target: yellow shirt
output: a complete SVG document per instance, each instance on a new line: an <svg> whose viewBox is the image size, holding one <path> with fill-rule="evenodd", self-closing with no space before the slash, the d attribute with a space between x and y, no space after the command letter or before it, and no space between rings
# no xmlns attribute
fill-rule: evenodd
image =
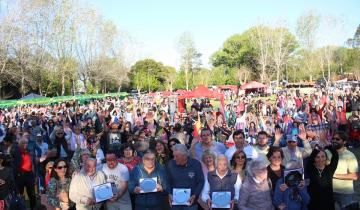
<svg viewBox="0 0 360 210"><path fill-rule="evenodd" d="M353 173L358 172L358 163L356 158L354 154L346 149L342 152L339 152L339 159L337 167L335 174L342 174ZM352 194L354 193L353 184L353 180L347 180L333 179L333 191L337 193L346 194Z"/></svg>

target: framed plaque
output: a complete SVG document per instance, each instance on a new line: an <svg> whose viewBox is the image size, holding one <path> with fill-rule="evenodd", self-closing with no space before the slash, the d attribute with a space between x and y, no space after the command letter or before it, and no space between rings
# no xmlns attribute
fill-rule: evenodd
<svg viewBox="0 0 360 210"><path fill-rule="evenodd" d="M112 198L113 197L113 193L111 183L103 183L105 184L98 185L93 187L93 190L96 203L98 203Z"/></svg>
<svg viewBox="0 0 360 210"><path fill-rule="evenodd" d="M225 192L212 192L212 208L230 208L231 198L231 192L227 191L223 191Z"/></svg>
<svg viewBox="0 0 360 210"><path fill-rule="evenodd" d="M191 189L178 188L174 188L173 191L173 198L172 205L189 205L188 200L190 199L191 195Z"/></svg>
<svg viewBox="0 0 360 210"><path fill-rule="evenodd" d="M139 181L139 186L141 189L140 193L144 193L157 192L157 187L156 189L157 181L157 177L153 177L155 178L141 178Z"/></svg>

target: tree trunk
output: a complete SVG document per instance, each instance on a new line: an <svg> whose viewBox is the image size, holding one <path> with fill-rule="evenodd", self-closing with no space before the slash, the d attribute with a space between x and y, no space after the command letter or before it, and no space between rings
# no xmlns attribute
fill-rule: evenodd
<svg viewBox="0 0 360 210"><path fill-rule="evenodd" d="M24 84L25 86L25 80L24 71L22 67L21 68L21 94L23 98L25 95L25 89Z"/></svg>
<svg viewBox="0 0 360 210"><path fill-rule="evenodd" d="M61 79L61 95L63 96L65 93L65 76L64 72L62 72Z"/></svg>
<svg viewBox="0 0 360 210"><path fill-rule="evenodd" d="M74 97L75 94L75 90L74 79L71 79L71 92Z"/></svg>
<svg viewBox="0 0 360 210"><path fill-rule="evenodd" d="M266 66L262 66L261 73L260 78L261 76L261 83L264 83L264 79L266 70Z"/></svg>
<svg viewBox="0 0 360 210"><path fill-rule="evenodd" d="M332 81L331 80L331 71L330 62L327 63L328 73L328 82Z"/></svg>
<svg viewBox="0 0 360 210"><path fill-rule="evenodd" d="M276 66L276 85L277 89L279 86L280 72L280 67L278 66Z"/></svg>
<svg viewBox="0 0 360 210"><path fill-rule="evenodd" d="M187 68L189 68L187 63L185 63L185 75L186 89L188 92L189 88L188 73L189 69Z"/></svg>
<svg viewBox="0 0 360 210"><path fill-rule="evenodd" d="M88 88L87 87L87 82L84 78L84 80L82 80L84 87L84 92L86 95L87 91Z"/></svg>
<svg viewBox="0 0 360 210"><path fill-rule="evenodd" d="M39 90L39 94L42 95L44 95L42 93L42 89L40 81L38 85Z"/></svg>

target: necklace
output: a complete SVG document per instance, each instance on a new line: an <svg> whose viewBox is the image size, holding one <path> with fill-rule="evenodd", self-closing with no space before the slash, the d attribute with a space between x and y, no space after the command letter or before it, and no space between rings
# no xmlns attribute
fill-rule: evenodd
<svg viewBox="0 0 360 210"><path fill-rule="evenodd" d="M324 169L321 169L321 171L318 167L317 169L320 179L322 176L322 172L323 174Z"/></svg>

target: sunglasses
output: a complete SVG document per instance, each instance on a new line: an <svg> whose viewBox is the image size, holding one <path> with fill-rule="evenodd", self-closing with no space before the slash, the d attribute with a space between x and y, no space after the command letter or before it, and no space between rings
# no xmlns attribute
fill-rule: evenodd
<svg viewBox="0 0 360 210"><path fill-rule="evenodd" d="M63 169L67 169L69 167L65 166L57 166L56 168L59 170Z"/></svg>

